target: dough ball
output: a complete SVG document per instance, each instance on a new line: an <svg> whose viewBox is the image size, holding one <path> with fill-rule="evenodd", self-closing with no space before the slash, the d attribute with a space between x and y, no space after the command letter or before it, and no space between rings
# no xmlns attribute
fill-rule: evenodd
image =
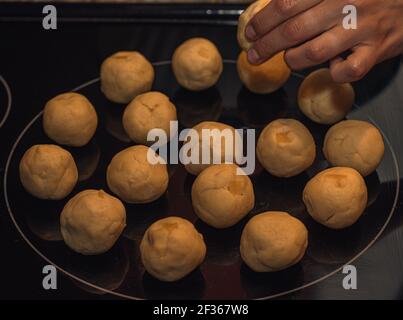
<svg viewBox="0 0 403 320"><path fill-rule="evenodd" d="M258 160L265 169L271 174L278 177L291 177L299 174L304 171L312 165L315 159L316 153L316 149L314 140L308 129L299 121L292 119L277 119L266 126L259 137L256 151Z"/></svg>
<svg viewBox="0 0 403 320"><path fill-rule="evenodd" d="M250 20L261 10L268 5L271 0L257 0L250 5L240 16L238 22L237 36L238 42L240 46L243 50L247 51L252 47L252 43L247 40L245 34L246 28Z"/></svg>
<svg viewBox="0 0 403 320"><path fill-rule="evenodd" d="M257 272L272 272L285 269L299 262L305 253L308 243L308 232L304 224L299 220L285 212L271 211L267 211L253 217L246 225L241 236L240 252L243 260L251 269Z"/></svg>
<svg viewBox="0 0 403 320"><path fill-rule="evenodd" d="M187 136L191 139L185 141L183 148L189 147L189 152L184 152L191 157L192 155L192 149L198 150L199 158L195 164L192 160L189 164L185 164L185 167L188 172L194 175L198 175L202 171L213 164L214 154L220 153L216 156L221 159L221 163L230 162L233 161L225 161L225 154L226 156L225 148L226 144L225 135L231 133L232 137L233 154L234 156L238 152L238 148L235 148L235 134L237 134L234 128L228 125L222 123L211 121L205 121L198 124L192 128L197 132L198 141L192 139L190 135ZM215 140L214 137L210 136L210 146L208 146L209 142L207 139L205 140L202 139L202 133L204 129L208 130L217 130L222 136L220 140L218 136ZM208 150L210 155L209 162L208 164L203 164L202 157L203 149ZM221 148L218 148L217 144L221 140ZM213 131L209 131L212 133L213 135ZM230 143L230 140L227 141Z"/></svg>
<svg viewBox="0 0 403 320"><path fill-rule="evenodd" d="M74 160L71 154L60 146L43 144L44 145L35 145L27 150L20 161L19 168L20 179L24 187L29 193L38 198L43 199L59 200L64 198L72 191L78 180L78 171Z"/></svg>
<svg viewBox="0 0 403 320"><path fill-rule="evenodd" d="M122 51L116 53L104 60L101 66L100 76L101 84L101 90L110 101L117 103L128 103L139 94L150 91L154 80L154 70L151 64L143 55L136 51Z"/></svg>
<svg viewBox="0 0 403 320"><path fill-rule="evenodd" d="M323 152L328 162L334 166L344 166L354 168L364 176L366 176L375 171L382 160L384 153L384 144L382 136L378 129L369 122L356 120L345 120L331 127L326 134L324 142Z"/></svg>
<svg viewBox="0 0 403 320"><path fill-rule="evenodd" d="M176 109L167 96L159 92L149 92L137 96L127 107L123 115L123 125L126 132L133 141L140 144L148 145L154 143L151 141L147 141L147 135L149 131L155 128L159 128L165 131L165 132L169 141L170 135L170 121L177 121Z"/></svg>
<svg viewBox="0 0 403 320"><path fill-rule="evenodd" d="M329 69L324 68L315 71L308 75L303 81L299 89L298 96L298 104L301 111L310 119L315 122L323 124L333 124L343 119L350 111L353 105L355 98L354 88L348 83L340 84L333 81Z"/></svg>
<svg viewBox="0 0 403 320"><path fill-rule="evenodd" d="M126 213L125 208L120 200L108 194L101 190L86 190L79 193L69 200L63 209L60 218L62 236L66 244L73 250L84 255L92 255L101 254L109 250L116 242L123 230L126 224Z"/></svg>
<svg viewBox="0 0 403 320"><path fill-rule="evenodd" d="M201 91L213 86L218 81L223 69L223 65L221 56L215 45L209 40L202 38L192 38L181 44L175 51L172 58L172 65L173 71L178 82L181 86L189 90L196 91Z"/></svg>
<svg viewBox="0 0 403 320"><path fill-rule="evenodd" d="M237 62L237 68L239 76L243 84L252 92L259 94L266 94L274 92L283 86L288 79L291 73L291 71L285 62L284 57L284 50L265 62L259 65L253 65L249 63L246 52L242 51L239 56Z"/></svg>
<svg viewBox="0 0 403 320"><path fill-rule="evenodd" d="M148 161L147 154L149 151L153 158L163 160L151 149L142 145L136 145L123 150L114 156L107 169L107 183L112 192L119 196L122 200L128 203L148 203L157 199L163 195L167 189L169 180L167 168L165 163L159 163L153 164Z"/></svg>
<svg viewBox="0 0 403 320"><path fill-rule="evenodd" d="M150 226L146 231L140 245L141 257L143 263L147 271L156 278L163 281L176 281L186 276L203 262L206 252L206 246L202 236L189 221L179 217L169 217L157 221Z"/></svg>
<svg viewBox="0 0 403 320"><path fill-rule="evenodd" d="M43 128L48 137L60 144L77 147L86 145L92 138L96 130L98 122L97 114L93 106L87 98L80 94L72 92L61 94L49 100L45 106L43 114Z"/></svg>
<svg viewBox="0 0 403 320"><path fill-rule="evenodd" d="M244 217L253 209L255 197L252 183L250 179L247 175L238 175L237 170L238 166L234 164L220 164L211 166L201 172L193 183L191 195L194 210L197 216L207 224L216 228L224 228L232 226L238 222Z"/></svg>
<svg viewBox="0 0 403 320"><path fill-rule="evenodd" d="M341 229L350 226L355 223L362 214L366 207L367 201L367 190L365 182L361 175L355 169L344 167L335 167L323 171L318 174L309 181L305 187L303 193L303 200L309 213L315 221L333 229Z"/></svg>

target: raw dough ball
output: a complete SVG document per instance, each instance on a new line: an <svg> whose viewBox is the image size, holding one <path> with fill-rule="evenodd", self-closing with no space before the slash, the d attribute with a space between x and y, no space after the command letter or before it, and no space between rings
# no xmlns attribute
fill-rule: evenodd
<svg viewBox="0 0 403 320"><path fill-rule="evenodd" d="M176 109L167 96L159 92L149 92L137 96L127 107L123 116L123 125L126 132L133 141L140 144L148 145L154 143L151 141L147 141L147 135L150 130L156 128L163 129L167 135L168 141L170 137L170 121L177 121Z"/></svg>
<svg viewBox="0 0 403 320"><path fill-rule="evenodd" d="M19 169L20 177L22 184L27 191L37 198L43 199L60 200L67 196L72 190L76 184L78 179L78 171L74 160L72 156L69 152L58 146L45 144L43 145L35 145L28 149L23 156L20 162Z"/></svg>
<svg viewBox="0 0 403 320"><path fill-rule="evenodd" d="M340 84L333 81L329 69L324 68L315 71L308 75L303 81L299 89L298 96L298 104L301 111L310 119L315 122L323 124L333 124L343 119L350 111L353 105L355 98L354 88L348 83Z"/></svg>
<svg viewBox="0 0 403 320"><path fill-rule="evenodd" d="M255 216L246 224L241 237L240 251L243 261L253 270L257 272L272 272L285 269L297 263L302 259L308 244L308 232L304 224L299 220L284 212L272 211L268 211Z"/></svg>
<svg viewBox="0 0 403 320"><path fill-rule="evenodd" d="M303 124L296 120L292 119L277 119L266 126L259 137L256 150L258 159L262 166L271 174L278 177L291 177L299 174L304 171L313 164L316 154L316 149L314 140L310 132Z"/></svg>
<svg viewBox="0 0 403 320"><path fill-rule="evenodd" d="M347 227L355 223L362 214L365 209L367 202L367 190L365 182L361 175L355 169L344 167L336 167L322 171L310 180L305 187L303 193L303 200L309 213L314 220L332 229L339 229Z"/></svg>
<svg viewBox="0 0 403 320"><path fill-rule="evenodd" d="M206 247L202 236L194 227L192 223L180 217L169 217L157 221L150 226L146 231L140 245L141 257L143 263L147 271L156 278L163 281L176 281L186 276L203 262L206 252Z"/></svg>
<svg viewBox="0 0 403 320"><path fill-rule="evenodd" d="M209 225L218 228L224 228L232 226L238 222L251 211L254 206L254 199L255 201L253 186L250 179L247 175L238 175L237 170L238 166L234 164L221 164L214 165L202 171L193 184L192 189L192 203L195 212L199 218Z"/></svg>
<svg viewBox="0 0 403 320"><path fill-rule="evenodd" d="M107 251L113 246L125 227L126 223L126 213L125 208L120 200L108 194L101 190L86 190L79 193L69 200L63 209L60 217L61 231L64 241L72 250L85 255L94 255L103 253Z"/></svg>
<svg viewBox="0 0 403 320"><path fill-rule="evenodd" d="M291 71L284 60L284 50L265 62L259 65L253 65L249 63L246 52L242 51L239 56L237 62L237 68L239 76L243 84L252 92L259 94L266 94L274 92L283 86L288 79L291 73Z"/></svg>
<svg viewBox="0 0 403 320"><path fill-rule="evenodd" d="M153 164L148 161L147 154L149 150L152 155L161 161L162 159L151 149L142 145L137 145L125 149L114 156L107 169L107 183L112 192L119 196L123 200L128 203L148 203L160 198L167 188L169 179L167 168L165 163L159 163Z"/></svg>
<svg viewBox="0 0 403 320"><path fill-rule="evenodd" d="M251 19L261 10L267 5L268 5L271 0L257 0L250 5L240 16L238 22L237 36L238 42L241 48L246 51L250 49L252 47L252 43L247 40L245 35L245 31L248 24Z"/></svg>
<svg viewBox="0 0 403 320"><path fill-rule="evenodd" d="M185 167L188 172L194 175L197 175L206 168L212 165L214 160L213 155L218 150L221 159L221 163L225 163L225 148L226 144L224 136L221 141L221 148L219 149L216 147L218 139L214 139L211 136L210 143L210 155L209 164L202 164L202 156L203 144L205 147L203 148L207 149L208 142L203 141L202 136L202 129L212 130L216 129L220 131L220 133L224 135L226 131L232 133L232 138L234 150L233 154L234 158L239 149L235 145L235 134L237 134L234 128L228 125L222 123L211 121L205 121L196 125L192 129L196 130L199 139L193 147L197 150L198 149L199 156L198 163L193 163L185 164ZM184 146L189 143L188 147L192 145L192 139L188 142L184 143ZM188 155L191 157L192 153L190 149Z"/></svg>
<svg viewBox="0 0 403 320"><path fill-rule="evenodd" d="M181 44L175 51L172 58L172 65L173 71L178 82L181 86L189 90L196 91L204 90L214 85L218 81L223 69L223 65L221 56L215 45L209 40L202 38L192 38Z"/></svg>
<svg viewBox="0 0 403 320"><path fill-rule="evenodd" d="M98 122L96 111L88 99L84 96L80 94L72 92L61 94L49 100L45 106L43 114L43 128L48 137L60 144L77 147L86 145L92 138L96 130Z"/></svg>
<svg viewBox="0 0 403 320"><path fill-rule="evenodd" d="M116 53L104 60L101 66L100 76L101 84L101 90L109 100L118 103L128 103L139 94L150 91L154 80L154 70L151 64L143 55L136 51L122 51Z"/></svg>
<svg viewBox="0 0 403 320"><path fill-rule="evenodd" d="M364 176L366 176L375 171L382 160L384 153L384 144L382 136L378 129L369 122L356 120L345 120L331 127L325 136L323 152L327 160L334 166L344 166L354 168Z"/></svg>

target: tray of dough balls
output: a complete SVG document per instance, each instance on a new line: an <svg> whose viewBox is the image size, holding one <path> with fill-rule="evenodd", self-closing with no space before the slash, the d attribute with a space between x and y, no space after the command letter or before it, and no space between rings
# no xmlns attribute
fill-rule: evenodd
<svg viewBox="0 0 403 320"><path fill-rule="evenodd" d="M171 60L150 63L140 52L122 51L107 57L100 67L100 77L49 99L43 109L20 134L7 164L5 190L11 217L24 238L37 253L70 277L81 288L95 294L107 293L133 299L163 298L178 299L254 299L278 297L310 286L329 277L364 253L381 234L392 214L395 191L394 151L373 118L355 114L357 93L351 84L334 84L328 69L322 68L301 74L289 71L282 52L258 66L250 65L243 50L236 61L225 59L209 39L193 38L185 41L173 52ZM204 130L226 131L241 137L241 145L219 138L220 145L210 144L207 162L200 162L206 141L202 139ZM170 151L162 156L148 135L154 128L165 134L167 141L160 143ZM239 18L240 47L247 48L242 29L250 15L249 9ZM245 156L226 155L232 147ZM193 152L199 153L190 162L181 161Z"/></svg>

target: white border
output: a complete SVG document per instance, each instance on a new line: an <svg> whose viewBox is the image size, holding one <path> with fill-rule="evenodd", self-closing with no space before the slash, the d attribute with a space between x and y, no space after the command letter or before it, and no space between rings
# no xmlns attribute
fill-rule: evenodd
<svg viewBox="0 0 403 320"><path fill-rule="evenodd" d="M6 91L8 101L7 102L6 111L3 117L0 121L0 128L3 126L7 119L9 115L11 109L12 101L12 96L10 88L8 84L2 75L0 75L0 81L4 87Z"/></svg>

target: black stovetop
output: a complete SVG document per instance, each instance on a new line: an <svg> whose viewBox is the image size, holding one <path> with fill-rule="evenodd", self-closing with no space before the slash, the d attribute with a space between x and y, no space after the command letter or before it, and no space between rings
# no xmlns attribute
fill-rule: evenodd
<svg viewBox="0 0 403 320"><path fill-rule="evenodd" d="M74 156L84 167L95 162L94 177L85 178L75 191L90 187L105 187L102 172L113 154L128 144L121 129L119 106L109 106L100 93L98 80L99 66L104 58L118 50L139 50L155 64L157 78L154 88L165 92L173 99L178 108L182 125L189 126L198 119L215 119L240 127L260 128L273 118L288 116L300 119L314 132L315 139L320 143L327 128L310 123L295 108L295 94L301 80L310 70L294 74L285 88L272 96L256 97L242 88L237 78L234 63L239 52L236 40L236 18L243 6L233 5L176 5L172 6L116 5L57 5L60 18L57 30L44 31L41 20L41 5L0 5L0 170L2 195L0 201L0 298L19 298L52 299L61 298L94 299L117 298L128 296L136 298L261 298L270 297L286 299L365 299L370 298L403 299L403 222L401 181L403 174L403 144L401 123L403 119L403 77L402 60L397 58L379 65L364 79L354 85L357 95L356 105L350 117L374 122L383 132L386 142L385 158L377 172L366 179L370 194L370 207L357 225L342 232L330 232L308 220L297 195L311 173L285 182L262 173L253 176L258 202L255 212L265 208L280 209L285 206L306 223L311 233L310 248L302 263L288 271L269 275L256 275L239 263L237 238L243 224L223 233L218 233L197 221L193 215L188 216L206 236L207 243L212 249L205 267L173 287L156 282L138 268L137 237L155 217L144 217L144 212L151 210L191 210L188 193L192 180L180 166L171 168L171 193L167 198L146 207L128 207L138 215L129 219L129 227L113 251L103 257L84 260L65 248L55 227L62 202L43 203L30 197L21 189L16 168L22 152L34 143L47 142L40 125L40 111L47 100L59 93L77 88L94 102L101 119L96 138L83 150L72 150ZM184 40L194 36L207 37L216 44L225 60L224 73L218 85L201 97L179 89L171 73L169 62L173 51ZM45 291L42 287L42 267L48 263L47 258L76 279L59 272L58 289ZM343 290L341 266L349 262L356 266L358 274L358 290ZM323 168L324 162L319 158L313 170ZM105 289L100 291L84 284L82 280ZM119 294L107 293L108 289Z"/></svg>

